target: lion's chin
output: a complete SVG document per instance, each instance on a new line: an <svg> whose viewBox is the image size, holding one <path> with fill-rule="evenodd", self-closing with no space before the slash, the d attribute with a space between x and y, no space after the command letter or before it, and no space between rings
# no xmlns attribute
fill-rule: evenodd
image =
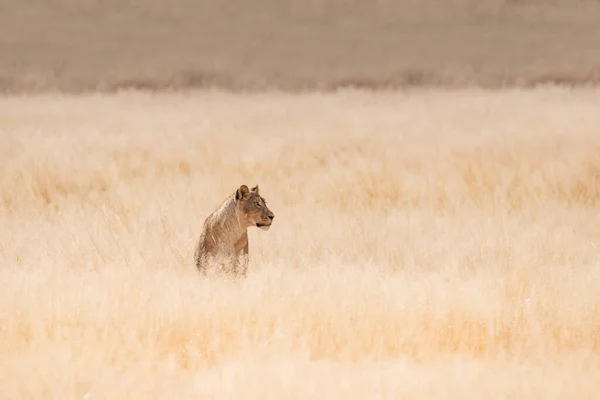
<svg viewBox="0 0 600 400"><path fill-rule="evenodd" d="M256 226L262 230L267 231L270 229L271 225L272 224L266 224L256 223Z"/></svg>

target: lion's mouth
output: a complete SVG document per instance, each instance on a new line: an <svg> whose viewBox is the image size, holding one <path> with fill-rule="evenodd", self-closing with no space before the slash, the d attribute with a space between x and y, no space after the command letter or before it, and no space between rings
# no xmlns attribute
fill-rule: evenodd
<svg viewBox="0 0 600 400"><path fill-rule="evenodd" d="M271 223L256 223L256 226L262 230L269 230L271 226Z"/></svg>

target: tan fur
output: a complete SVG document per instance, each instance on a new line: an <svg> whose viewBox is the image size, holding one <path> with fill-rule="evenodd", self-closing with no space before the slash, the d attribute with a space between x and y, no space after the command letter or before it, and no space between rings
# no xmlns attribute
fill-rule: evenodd
<svg viewBox="0 0 600 400"><path fill-rule="evenodd" d="M250 190L246 185L242 185L231 195L213 212L206 218L194 254L195 265L202 273L207 273L211 266L219 267L225 272L235 275L246 276L249 260L247 227L257 226L264 230L268 230L271 225L274 215L266 205L265 199L260 196L258 185Z"/></svg>

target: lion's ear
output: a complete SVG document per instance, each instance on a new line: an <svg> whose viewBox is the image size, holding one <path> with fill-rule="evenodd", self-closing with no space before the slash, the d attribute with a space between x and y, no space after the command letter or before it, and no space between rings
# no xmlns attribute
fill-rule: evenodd
<svg viewBox="0 0 600 400"><path fill-rule="evenodd" d="M257 184L254 188L250 189L251 191L257 193L255 194L259 194L259 187Z"/></svg>
<svg viewBox="0 0 600 400"><path fill-rule="evenodd" d="M235 196L236 200L245 199L249 197L250 192L247 186L246 185L242 185L236 190L236 194Z"/></svg>

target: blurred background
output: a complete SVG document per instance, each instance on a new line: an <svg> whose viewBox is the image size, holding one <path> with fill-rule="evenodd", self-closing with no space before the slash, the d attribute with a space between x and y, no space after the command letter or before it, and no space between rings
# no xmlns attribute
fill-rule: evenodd
<svg viewBox="0 0 600 400"><path fill-rule="evenodd" d="M540 83L588 84L600 81L600 1L594 0L234 0L224 1L192 0L0 0L0 92L30 92L56 90L68 92L111 91L122 88L171 89L200 88L214 86L231 90L257 90L271 88L294 91L315 89L329 90L345 86L375 88L426 85L448 87L470 85L497 87L508 85L530 86Z"/></svg>

